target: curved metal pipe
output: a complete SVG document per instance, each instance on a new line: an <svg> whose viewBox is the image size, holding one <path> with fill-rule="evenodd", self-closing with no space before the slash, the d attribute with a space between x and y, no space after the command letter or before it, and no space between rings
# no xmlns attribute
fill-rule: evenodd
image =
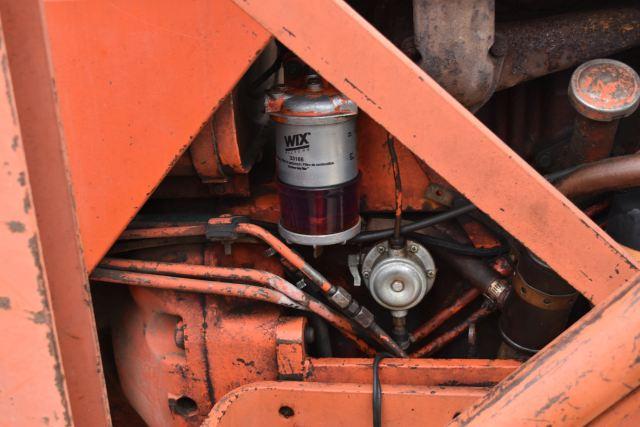
<svg viewBox="0 0 640 427"><path fill-rule="evenodd" d="M445 308L421 326L412 332L409 338L412 343L416 342L424 338L430 334L461 310L466 307L478 297L482 292L476 288L472 288L466 292L451 305Z"/></svg>
<svg viewBox="0 0 640 427"><path fill-rule="evenodd" d="M145 286L150 288L210 294L262 301L305 311L310 311L305 307L300 305L278 291L261 287L236 283L218 282L189 279L130 271L115 270L104 268L95 268L91 275L92 280L108 283L116 283L137 286Z"/></svg>
<svg viewBox="0 0 640 427"><path fill-rule="evenodd" d="M640 186L640 154L630 155L610 158L596 162L583 166L560 180L556 184L556 188L568 198L575 198L607 191L627 189Z"/></svg>
<svg viewBox="0 0 640 427"><path fill-rule="evenodd" d="M197 277L201 279L226 279L236 281L247 281L261 284L271 287L284 296L326 320L353 342L366 354L376 353L370 346L356 336L356 332L349 321L331 310L325 305L308 295L277 275L264 271L249 269L198 265L137 260L106 258L100 263L100 267L113 269L155 274L168 274ZM177 285L186 280L190 283L195 279L186 279L172 277ZM95 276L95 270L91 277L100 280L100 276ZM204 283L216 283L199 280ZM191 290L182 288L177 290Z"/></svg>

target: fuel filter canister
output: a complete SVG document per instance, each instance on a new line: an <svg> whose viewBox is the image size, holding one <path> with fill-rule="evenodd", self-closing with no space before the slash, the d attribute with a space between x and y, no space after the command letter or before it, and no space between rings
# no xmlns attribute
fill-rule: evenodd
<svg viewBox="0 0 640 427"><path fill-rule="evenodd" d="M279 227L280 235L291 243L315 246L323 246L343 243L359 233L360 226L358 186L359 180L356 129L357 105L334 88L323 82L317 75L307 77L306 86L302 88L291 88L279 86L271 90L267 97L267 110L275 126L277 175L281 212Z"/></svg>

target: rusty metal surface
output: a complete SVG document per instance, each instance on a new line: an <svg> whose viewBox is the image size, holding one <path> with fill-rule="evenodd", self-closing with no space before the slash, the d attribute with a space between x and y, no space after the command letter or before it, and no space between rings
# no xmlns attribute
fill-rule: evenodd
<svg viewBox="0 0 640 427"><path fill-rule="evenodd" d="M640 8L634 7L613 7L600 10L569 13L531 20L510 22L497 26L497 32L506 45L504 48L506 53L498 85L498 90L514 86L518 83L571 67L590 59L608 56L640 44Z"/></svg>
<svg viewBox="0 0 640 427"><path fill-rule="evenodd" d="M573 73L569 89L569 98L578 113L592 120L601 121L613 121L629 116L636 110L640 101L640 78L634 69L619 61L608 59L596 59L580 65Z"/></svg>
<svg viewBox="0 0 640 427"><path fill-rule="evenodd" d="M242 387L231 392L216 405L203 425L208 426L276 426L287 425L326 426L329 414L332 426L372 426L371 395L372 389L370 384L333 384L294 382L264 382ZM383 387L383 398L382 425L423 425L427 419L431 425L443 425L462 409L484 394L486 390L481 388L447 387L429 387L388 385Z"/></svg>
<svg viewBox="0 0 640 427"><path fill-rule="evenodd" d="M199 0L177 6L171 0L131 2L126 0L77 1L46 1L46 15L60 104L61 117L68 140L69 169L74 183L74 194L77 201L78 219L87 267L91 269L104 254L217 106L221 102L269 39L269 34L228 0L217 1Z"/></svg>
<svg viewBox="0 0 640 427"><path fill-rule="evenodd" d="M546 262L591 301L598 302L636 274L637 267L620 248L591 221L557 192L541 177L425 74L345 4L334 0L323 0L317 4L327 13L310 17L304 5L292 1L270 0L257 3L235 0L238 4L271 31L279 39L364 110L480 208ZM501 182L500 191L486 192L487 183ZM351 55L351 51L368 52L367 56ZM338 40L343 49L334 49ZM282 8L286 8L287 14L277 13Z"/></svg>
<svg viewBox="0 0 640 427"><path fill-rule="evenodd" d="M640 299L640 278L635 279L617 290L493 389L487 396L454 420L453 425L461 426L486 425L506 425L524 424L533 419L551 423L558 420L569 425L583 425L594 419L608 408L640 385L640 362L637 349L638 333L640 329L640 311L636 309Z"/></svg>
<svg viewBox="0 0 640 427"><path fill-rule="evenodd" d="M500 61L489 53L494 43L495 23L495 0L413 0L413 20L416 48L421 57L419 64L428 74L462 104L472 106L480 104L491 96L495 88L495 73Z"/></svg>
<svg viewBox="0 0 640 427"><path fill-rule="evenodd" d="M187 292L218 295L265 302L297 309L304 310L306 309L281 293L270 289L236 283L209 281L141 273L106 269L98 267L92 272L91 279L98 282L123 284L131 286L141 286L153 289L164 289Z"/></svg>
<svg viewBox="0 0 640 427"><path fill-rule="evenodd" d="M222 167L221 161L218 150L219 148L218 141L214 133L212 119L209 119L195 137L189 147L189 152L193 167L201 181L206 184L220 184L229 181ZM221 107L228 102L228 97L222 102Z"/></svg>
<svg viewBox="0 0 640 427"><path fill-rule="evenodd" d="M182 264L107 258L99 266L135 271L160 274L170 274L197 277L208 279L219 279L235 281L251 282L271 287L278 292L272 298L285 296L285 300L279 299L281 305L290 301L297 305L317 314L355 343L364 354L372 355L376 352L365 342L357 337L357 330L345 317L336 313L324 304L308 295L280 277L270 272L244 268L236 268ZM168 276L158 276L154 279L157 287L162 282L165 286L185 289L191 281L192 290L198 288L203 290L207 289L213 293L213 283L201 280L184 279ZM116 271L111 271L108 276L100 269L99 275L91 277L113 280L119 279L119 284L128 279L141 285L145 284L144 277L128 272L124 277ZM260 293L265 289L257 288L248 295L244 289L241 294L249 298L267 300L266 292ZM225 289L223 283L218 283L219 290L215 293L222 293ZM227 291L231 295L231 288Z"/></svg>
<svg viewBox="0 0 640 427"><path fill-rule="evenodd" d="M165 227L159 226L159 227L135 229L128 229L122 232L118 238L118 240L125 240L146 239L159 238L182 237L189 237L204 236L205 232L205 226L204 222L199 224L185 225L177 225Z"/></svg>
<svg viewBox="0 0 640 427"><path fill-rule="evenodd" d="M344 288L334 285L330 282L299 255L280 240L264 229L254 224L246 223L238 223L236 231L250 235L264 241L319 288L331 302L345 313L351 312L350 316L353 321L364 329L369 337L375 341L388 351L397 356L405 357L406 354L387 332L377 324L371 312L355 300ZM217 221L225 221L224 218L214 218L209 220L209 225L216 224ZM336 300L334 296L338 296L343 301ZM360 344L361 349L366 349Z"/></svg>
<svg viewBox="0 0 640 427"><path fill-rule="evenodd" d="M304 368L307 358L304 339L307 320L305 317L282 317L276 329L276 357L278 368L278 380L302 380Z"/></svg>
<svg viewBox="0 0 640 427"><path fill-rule="evenodd" d="M364 113L360 113L357 120L358 144L358 152L361 176L360 187L362 211L392 211L394 206L394 183L392 178L391 162L386 144L387 134L386 130ZM405 211L429 211L442 206L428 197L428 190L434 174L429 171L425 172L419 160L407 148L400 144L395 144L401 175L405 178L403 182L403 206Z"/></svg>
<svg viewBox="0 0 640 427"><path fill-rule="evenodd" d="M410 354L410 357L417 358L429 356L441 349L446 345L465 332L474 324L495 311L495 307L483 306L476 310L467 318L465 320L429 342Z"/></svg>
<svg viewBox="0 0 640 427"><path fill-rule="evenodd" d="M640 97L640 77L631 67L621 62L609 59L596 59L583 64L574 71L569 86L569 100L578 113L574 123L574 129L566 152L562 154L560 164L567 167L603 159L609 156L613 148L620 119L630 116L636 111Z"/></svg>
<svg viewBox="0 0 640 427"><path fill-rule="evenodd" d="M602 160L580 168L561 180L556 184L559 191L569 198L576 198L590 194L600 193L606 191L621 190L637 186L640 179L640 154L633 154L631 155L615 157Z"/></svg>
<svg viewBox="0 0 640 427"><path fill-rule="evenodd" d="M447 91L467 107L475 108L487 101L494 91L512 87L522 82L572 67L590 59L608 56L640 44L640 9L636 7L613 7L596 10L576 12L520 21L495 22L495 0L453 1L413 0L413 17L416 49L420 54L420 66ZM442 30L445 21L449 30Z"/></svg>
<svg viewBox="0 0 640 427"><path fill-rule="evenodd" d="M0 24L0 55L3 65L0 86L0 155L2 162L0 169L0 195L3 201L0 211L0 290L0 376L0 409L3 424L15 426L43 425L68 426L72 424L71 411L52 311L48 280L42 260L42 252L31 192L30 178L27 168L17 111L14 101L14 96L4 43L4 36Z"/></svg>
<svg viewBox="0 0 640 427"><path fill-rule="evenodd" d="M16 108L20 121L22 140L31 186L33 205L36 211L43 263L46 271L60 350L74 423L79 425L106 426L111 424L89 286L78 229L76 205L68 167L67 146L58 111L58 94L61 89L51 64L43 1L39 0L12 1L4 0L0 2L7 52L4 63L12 72Z"/></svg>
<svg viewBox="0 0 640 427"><path fill-rule="evenodd" d="M124 310L118 313L114 339L115 356L122 388L130 402L150 426L183 425L199 424L207 414L213 404L229 391L239 386L257 381L277 379L277 367L274 355L276 350L276 330L280 313L276 306L249 306L226 301L215 296L201 296L170 291L137 288L132 291L135 303L123 301ZM181 405L180 397L187 397L195 402L195 407ZM233 313L249 310L251 315L243 316Z"/></svg>
<svg viewBox="0 0 640 427"><path fill-rule="evenodd" d="M149 425L156 426L197 424L208 412L212 404L233 388L252 382L277 379L276 348L276 330L280 313L278 306L223 298L213 295L198 295L182 292L135 287L130 290L133 300L120 298L122 310L114 310L114 351L123 392ZM193 264L218 265L236 265L249 261L254 254L246 244L235 244L232 256L225 255L222 247L204 248L196 243L182 246L148 249L133 254L141 257ZM254 255L255 267L278 271L278 263L270 258L256 259ZM179 399L182 395L195 401L198 410L185 413Z"/></svg>
<svg viewBox="0 0 640 427"><path fill-rule="evenodd" d="M570 167L607 158L611 153L614 146L615 138L618 129L619 121L608 122L594 121L582 116L577 116L574 122L573 132L568 146L566 151L557 162L564 167Z"/></svg>
<svg viewBox="0 0 640 427"><path fill-rule="evenodd" d="M411 342L417 342L429 335L453 316L474 301L482 292L476 288L472 288L466 292L449 306L444 309L430 319L425 323L411 333L409 338Z"/></svg>
<svg viewBox="0 0 640 427"><path fill-rule="evenodd" d="M201 328L204 322L201 298L197 295L180 295L174 292L137 288L131 290L132 300L121 298L119 310L114 313L113 349L121 387L128 401L149 426L169 425L173 423L186 425L182 417L175 414L170 406L169 398L174 401L186 395L196 403L198 411L186 415L194 422L210 408L210 377L206 368L208 361L203 353L205 336ZM175 332L179 327L184 338L184 350L175 344Z"/></svg>

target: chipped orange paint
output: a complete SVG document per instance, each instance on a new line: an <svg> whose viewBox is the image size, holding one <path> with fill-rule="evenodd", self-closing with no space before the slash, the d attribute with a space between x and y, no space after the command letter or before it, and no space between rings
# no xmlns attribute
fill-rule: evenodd
<svg viewBox="0 0 640 427"><path fill-rule="evenodd" d="M633 281L619 288L608 298L585 315L571 327L525 363L498 385L486 396L452 422L453 426L503 426L526 425L533 419L548 423L561 422L567 425L584 425L593 420L640 385L640 361L637 348L638 334L640 330L640 277L636 277Z"/></svg>
<svg viewBox="0 0 640 427"><path fill-rule="evenodd" d="M276 357L278 368L278 380L303 380L304 368L307 358L304 340L304 335L307 319L302 317L281 318L276 330Z"/></svg>
<svg viewBox="0 0 640 427"><path fill-rule="evenodd" d="M458 190L548 264L592 302L601 301L615 289L632 278L639 271L634 260L630 259L618 245L480 122L345 3L338 0L320 0L313 5L324 12L309 14L307 3L290 0L265 0L258 2L233 0L242 8L270 31L284 44L349 98ZM489 184L498 182L499 187L487 192ZM365 51L366 55L356 54Z"/></svg>
<svg viewBox="0 0 640 427"><path fill-rule="evenodd" d="M15 426L42 425L62 426L71 424L71 414L56 331L52 312L48 281L42 259L42 254L22 139L9 68L2 67L3 76L0 80L0 160L0 194L3 200L0 212L0 304L0 408L3 424ZM0 25L0 57L6 59L4 36Z"/></svg>
<svg viewBox="0 0 640 427"><path fill-rule="evenodd" d="M416 342L421 340L433 332L453 316L476 299L481 293L477 288L472 288L451 304L432 317L425 323L412 332L411 333L409 338L411 342Z"/></svg>
<svg viewBox="0 0 640 427"><path fill-rule="evenodd" d="M234 426L261 427L267 425L285 425L326 426L328 416L333 426L372 426L372 412L371 407L372 389L370 384L339 384L295 382L286 382L266 382L247 385L232 391L216 404L203 426ZM425 387L419 386L385 385L383 389L382 425L424 425L427 419L430 425L443 425L461 410L486 393L486 389L465 387Z"/></svg>
<svg viewBox="0 0 640 427"><path fill-rule="evenodd" d="M487 387L497 384L519 367L520 363L513 360L441 359L394 359L390 358L380 361L380 378L383 384L433 386L454 386L452 385ZM305 366L304 381L327 383L356 383L371 384L372 378L372 359L351 358L309 358Z"/></svg>
<svg viewBox="0 0 640 427"><path fill-rule="evenodd" d="M52 68L42 0L0 0L0 11L2 15L7 55L2 62L11 69L15 104L20 122L23 146L30 178L31 195L36 209L41 250L51 296L51 307L55 313L55 323L67 390L74 423L99 427L111 425L90 289L85 267L76 214L76 202L68 169L67 144L58 109L59 88Z"/></svg>
<svg viewBox="0 0 640 427"><path fill-rule="evenodd" d="M372 355L376 352L365 342L357 337L357 332L354 327L346 318L330 309L322 303L308 295L280 277L270 272L252 269L223 267L204 265L194 265L148 261L105 258L99 266L103 267L159 274L171 274L179 276L189 276L207 279L220 279L236 281L247 281L271 287L297 304L317 314L339 330L349 339L356 344L363 353ZM212 286L206 286L207 283L215 283L200 280L201 284L196 284L194 280L167 276L157 276L156 282L165 281L169 287L176 289L187 286L187 282L193 282L193 287L198 286L203 290ZM104 277L104 273L100 270L100 275L95 277ZM130 277L135 273L128 273ZM152 287L152 282L147 285ZM121 276L120 280L125 280Z"/></svg>
<svg viewBox="0 0 640 427"><path fill-rule="evenodd" d="M88 268L92 269L132 218L215 109L230 91L269 39L269 34L228 0L215 1L197 0L177 5L173 0L117 1L72 1L45 1L52 56L58 90L61 115L68 141L69 169L73 181L81 236Z"/></svg>

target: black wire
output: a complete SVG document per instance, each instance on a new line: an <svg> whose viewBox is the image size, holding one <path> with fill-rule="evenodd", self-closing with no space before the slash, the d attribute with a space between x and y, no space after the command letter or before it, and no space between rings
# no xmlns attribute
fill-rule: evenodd
<svg viewBox="0 0 640 427"><path fill-rule="evenodd" d="M438 214L431 216L431 217L408 224L401 227L401 233L405 234L414 231L429 227L475 210L475 206L471 204L466 204L466 205ZM389 238L389 237L393 236L393 229L386 229L376 231L362 232L349 241L351 243L370 243Z"/></svg>
<svg viewBox="0 0 640 427"><path fill-rule="evenodd" d="M426 228L471 212L477 209L473 204L467 203L459 207L450 210L410 224L405 225L401 227L401 233L404 234ZM386 229L360 233L349 241L351 243L370 243L393 237L394 229ZM549 182L554 182L569 175L573 172L579 169L582 165L549 174L544 176Z"/></svg>
<svg viewBox="0 0 640 427"><path fill-rule="evenodd" d="M484 257L494 257L505 254L510 250L507 242L501 240L500 246L492 248L479 248L431 236L417 233L410 233L409 235L411 239L428 246L444 249L457 254L469 256Z"/></svg>
<svg viewBox="0 0 640 427"><path fill-rule="evenodd" d="M395 219L393 233L393 244L400 245L404 244L401 234L402 212L402 200L403 196L402 189L402 184L400 170L397 154L395 149L393 137L388 132L386 142L389 151L395 186Z"/></svg>
<svg viewBox="0 0 640 427"><path fill-rule="evenodd" d="M372 400L373 422L373 427L381 427L382 407L382 393L381 386L379 378L379 365L382 359L389 357L394 357L388 353L379 353L375 355L373 363L373 387Z"/></svg>

